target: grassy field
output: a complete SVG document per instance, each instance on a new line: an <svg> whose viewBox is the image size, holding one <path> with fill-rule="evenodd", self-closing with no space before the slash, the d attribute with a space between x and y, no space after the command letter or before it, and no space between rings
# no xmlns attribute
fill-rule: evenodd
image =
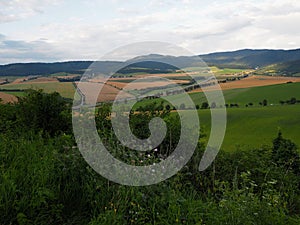
<svg viewBox="0 0 300 225"><path fill-rule="evenodd" d="M51 82L47 83L31 83L13 84L9 84L0 86L0 89L5 90L18 89L22 90L31 89L43 89L45 92L50 93L55 91L59 93L64 97L69 98L73 98L75 90L75 89L72 83L70 82ZM14 94L14 92L11 92L11 94ZM16 93L19 94L19 93L20 92Z"/></svg>
<svg viewBox="0 0 300 225"><path fill-rule="evenodd" d="M227 126L226 133L222 148L227 151L232 151L240 149L238 148L249 149L255 147L259 147L263 145L271 145L274 138L277 134L279 129L281 130L286 138L290 139L300 146L300 141L299 137L300 131L300 119L299 115L300 109L300 105L287 105L283 106L272 106L264 107L242 108L233 108L227 110ZM199 114L200 122L203 127L206 134L209 134L210 128L210 110L198 110Z"/></svg>
<svg viewBox="0 0 300 225"><path fill-rule="evenodd" d="M5 91L7 92L3 92L5 93L13 95L17 97L21 97L25 95L25 92L21 91L17 92L11 91Z"/></svg>
<svg viewBox="0 0 300 225"><path fill-rule="evenodd" d="M267 99L270 104L279 104L279 101L283 100L287 100L291 98L292 97L296 97L298 100L300 97L300 93L299 91L300 87L300 83L293 83L289 84L285 84L275 85L260 87L240 89L230 90L225 91L225 98L228 103L230 101L242 104L246 104L252 101L254 103L259 103L257 102L264 100L262 99Z"/></svg>
<svg viewBox="0 0 300 225"><path fill-rule="evenodd" d="M223 91L224 98L227 104L233 103L237 103L241 107L245 107L246 104L253 103L254 106L259 106L259 102L261 102L265 99L267 100L269 105L279 105L281 100L285 101L290 99L293 97L300 99L300 83L291 83L289 84L283 84L267 86L259 87L246 88L227 90ZM204 93L200 92L195 93L191 93L189 94L193 101L200 106L202 103L207 101ZM185 98L183 94L179 94L181 95L168 96L168 99L172 100L176 100L180 102L185 103ZM154 101L159 102L162 100L154 100L143 101L137 103L136 106L142 106ZM187 104L186 107L190 107ZM219 106L219 104L216 105Z"/></svg>
<svg viewBox="0 0 300 225"><path fill-rule="evenodd" d="M235 69L225 68L221 69L216 67L210 67L211 71L216 75L221 75L234 74L248 71L250 70L240 69Z"/></svg>
<svg viewBox="0 0 300 225"><path fill-rule="evenodd" d="M240 108L227 108L227 129L225 139L222 148L227 151L237 150L240 147L249 149L254 147L258 147L262 145L271 145L271 141L277 136L278 129L281 129L285 137L290 139L297 143L300 147L300 141L299 137L300 131L300 119L299 115L300 109L300 105L285 105L281 106L279 102L281 100L288 100L294 97L300 100L300 83L293 83L289 84L286 84L249 88L229 90L224 91L225 100L227 104L234 103L239 104ZM209 133L210 129L210 110L199 110L200 123L204 127L204 132ZM200 106L206 99L204 93L191 93L190 95L194 102ZM172 100L176 99L184 103L186 102L183 95L177 95L167 97ZM148 102L152 101L160 102L160 99L137 102L136 106L144 106ZM258 104L264 99L267 99L268 103L268 107L263 107ZM245 105L251 102L254 106L246 108Z"/></svg>
<svg viewBox="0 0 300 225"><path fill-rule="evenodd" d="M279 101L284 100L288 100L293 97L300 99L300 83L291 83L289 84L283 84L267 86L237 89L227 90L223 91L226 103L230 104L231 103L237 103L241 106L245 106L247 104L251 102L255 105L257 105L266 98L269 104L279 104ZM202 93L191 93L190 95L196 104L200 104L202 102L206 101L205 95Z"/></svg>

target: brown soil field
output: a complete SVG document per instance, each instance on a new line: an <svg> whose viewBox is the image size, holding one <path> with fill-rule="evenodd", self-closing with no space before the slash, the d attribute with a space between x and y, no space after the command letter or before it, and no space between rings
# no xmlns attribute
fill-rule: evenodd
<svg viewBox="0 0 300 225"><path fill-rule="evenodd" d="M80 82L79 87L80 90L82 91L86 98L86 102L88 103L92 103L95 99L96 98L98 102L113 101L118 93L120 92L120 90L111 86L107 84L104 85L99 83L85 82ZM129 98L133 96L127 93L124 93L124 97ZM102 88L101 92L98 97L98 93L101 88Z"/></svg>
<svg viewBox="0 0 300 225"><path fill-rule="evenodd" d="M2 102L5 103L10 103L17 102L17 98L14 96L6 93L0 92L0 99L2 99Z"/></svg>
<svg viewBox="0 0 300 225"><path fill-rule="evenodd" d="M220 88L221 86L222 90L232 89L245 88L261 86L266 86L286 83L291 81L292 82L300 82L300 77L280 77L262 76L251 76L240 80L227 82L225 83L220 83ZM191 91L193 92L202 92L201 88L196 90ZM213 90L216 88L213 86L208 88L206 89L208 90Z"/></svg>
<svg viewBox="0 0 300 225"><path fill-rule="evenodd" d="M25 78L20 78L16 79L12 82L10 83L15 84L23 83Z"/></svg>

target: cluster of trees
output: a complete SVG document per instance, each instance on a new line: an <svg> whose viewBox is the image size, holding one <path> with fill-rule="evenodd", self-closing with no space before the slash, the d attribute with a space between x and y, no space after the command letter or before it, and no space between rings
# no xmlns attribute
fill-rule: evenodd
<svg viewBox="0 0 300 225"><path fill-rule="evenodd" d="M181 103L180 105L176 107L169 104L165 104L162 100L158 105L157 102L155 102L151 103L144 107L141 107L137 108L137 111L141 111L146 108L148 109L146 110L168 110L166 111L175 110L177 108L181 110L189 109L193 109L192 108L185 105L185 103ZM214 101L210 105L208 102L204 102L200 105L196 103L195 107L197 110L202 109L207 109L220 108L224 106L218 106ZM284 100L280 101L281 106L282 105L287 104L291 104L291 105L295 104L300 103L300 100L298 100L294 97L293 96L290 100L282 101ZM237 103L227 103L224 105L227 108L238 108L241 106ZM258 103L259 106L263 106L264 107L269 105L267 104L269 104L267 99L264 99ZM254 106L254 103L250 102L245 105L245 107L250 107ZM150 99L154 99L159 97L153 97Z"/></svg>
<svg viewBox="0 0 300 225"><path fill-rule="evenodd" d="M41 91L29 91L25 97L20 98L17 104L0 105L0 224L115 224L255 224L300 224L300 167L299 150L291 140L285 139L281 131L270 146L249 150L238 149L227 152L221 151L212 165L204 172L198 172L198 166L204 152L206 136L202 133L193 157L181 171L170 179L155 185L143 187L128 187L111 182L100 176L87 165L76 146L71 128L71 104L56 93L46 94ZM166 110L161 111L162 104L140 107L140 113L130 112L130 125L133 133L142 140L150 135L148 124L153 117L159 116L166 122L168 129L166 137L156 151L137 152L124 147L117 139L112 128L110 115L111 105L103 104L96 110L95 119L99 135L104 144L115 157L131 165L141 166L157 163L170 155L177 145L180 137L180 119L177 113ZM82 113L79 117L89 116Z"/></svg>
<svg viewBox="0 0 300 225"><path fill-rule="evenodd" d="M290 100L286 100L286 101L281 100L280 103L281 105L288 104L292 105L295 104L300 103L300 100L298 100L294 97L293 96Z"/></svg>
<svg viewBox="0 0 300 225"><path fill-rule="evenodd" d="M71 119L71 106L72 102L63 98L60 94L56 92L49 94L45 93L41 90L27 90L24 97L18 97L18 102L14 104L1 105L1 119L0 132L4 132L8 130L12 130L16 132L20 130L32 130L37 132L41 132L46 135L54 136L61 133L71 133L71 126L72 128Z"/></svg>

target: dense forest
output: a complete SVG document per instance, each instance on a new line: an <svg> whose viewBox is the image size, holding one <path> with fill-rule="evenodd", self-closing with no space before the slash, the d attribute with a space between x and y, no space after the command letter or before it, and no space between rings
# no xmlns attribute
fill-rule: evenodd
<svg viewBox="0 0 300 225"><path fill-rule="evenodd" d="M19 97L19 102L12 104L0 104L0 224L105 224L274 224L300 224L300 164L299 151L296 145L279 131L272 145L250 150L221 151L212 165L204 172L198 172L198 165L205 148L203 140L206 134L202 133L196 150L191 160L178 174L167 180L155 185L140 187L123 186L109 181L97 174L85 161L76 146L72 130L71 102L63 98L57 93L46 94L42 91L29 90L24 97ZM134 134L140 138L145 138L149 133L148 123L152 117L159 116L165 120L168 129L166 138L155 153L149 152L136 156L133 160L126 157L130 150L122 147L113 133L110 117L110 104L102 104L96 111L96 122L99 135L114 156L132 165L151 164L168 155L178 142L180 127L180 123L177 113L162 109L153 105L144 109L140 108L138 113L130 112L130 125Z"/></svg>

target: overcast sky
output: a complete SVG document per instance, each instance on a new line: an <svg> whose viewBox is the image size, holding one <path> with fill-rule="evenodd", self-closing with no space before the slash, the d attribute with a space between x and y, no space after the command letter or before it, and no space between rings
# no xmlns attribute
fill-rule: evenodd
<svg viewBox="0 0 300 225"><path fill-rule="evenodd" d="M196 0L109 0L0 0L0 64L37 61L46 62L74 60L94 60L122 45L143 41L165 41L183 47L196 54L250 48L293 49L300 48L300 0L294 0Z"/></svg>

